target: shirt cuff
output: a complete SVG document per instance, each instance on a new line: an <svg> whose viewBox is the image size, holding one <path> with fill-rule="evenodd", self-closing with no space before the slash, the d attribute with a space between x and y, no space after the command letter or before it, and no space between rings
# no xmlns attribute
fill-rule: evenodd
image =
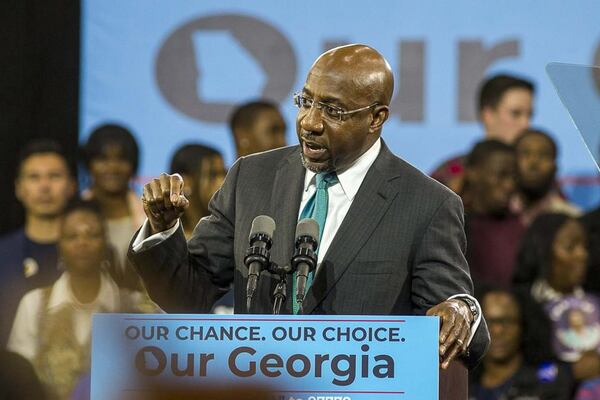
<svg viewBox="0 0 600 400"><path fill-rule="evenodd" d="M136 236L133 242L132 247L133 252L136 253L147 249L164 241L174 234L178 229L180 224L179 219L173 227L165 231L159 232L150 236L149 237L150 228L148 219L145 219L144 223Z"/></svg>
<svg viewBox="0 0 600 400"><path fill-rule="evenodd" d="M474 302L478 310L478 314L477 317L471 324L470 336L468 337L467 347L469 346L480 324L482 316L482 312L481 307L479 303L476 298L468 294L457 294L448 298L448 300L464 298L467 298Z"/></svg>

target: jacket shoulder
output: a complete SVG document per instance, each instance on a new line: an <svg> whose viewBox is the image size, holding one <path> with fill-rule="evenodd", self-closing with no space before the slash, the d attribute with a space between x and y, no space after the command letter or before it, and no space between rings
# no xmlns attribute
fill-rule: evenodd
<svg viewBox="0 0 600 400"><path fill-rule="evenodd" d="M450 198L456 201L462 202L459 196L446 186L426 174L408 162L390 152L385 162L386 166L383 170L384 174L388 176L390 184L396 187L396 189L405 193L407 190L417 196L425 196L443 203Z"/></svg>

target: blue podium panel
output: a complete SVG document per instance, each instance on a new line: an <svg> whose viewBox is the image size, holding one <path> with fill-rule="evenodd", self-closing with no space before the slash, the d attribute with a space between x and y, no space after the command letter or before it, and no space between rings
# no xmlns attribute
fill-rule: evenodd
<svg viewBox="0 0 600 400"><path fill-rule="evenodd" d="M172 315L96 314L93 323L92 364L92 400L134 399L153 389L193 391L213 387L251 386L267 388L273 392L273 399L370 399L438 399L438 338L439 322L437 317L295 316L235 315L231 316L209 315Z"/></svg>

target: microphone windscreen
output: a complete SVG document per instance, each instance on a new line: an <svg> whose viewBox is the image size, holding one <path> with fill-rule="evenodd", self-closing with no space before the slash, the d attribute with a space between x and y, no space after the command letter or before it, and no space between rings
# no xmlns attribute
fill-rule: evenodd
<svg viewBox="0 0 600 400"><path fill-rule="evenodd" d="M267 236L272 237L276 227L275 221L271 217L263 215L261 215L254 218L251 229L249 237L250 239L254 235L260 233L266 234Z"/></svg>
<svg viewBox="0 0 600 400"><path fill-rule="evenodd" d="M297 225L295 237L297 239L302 236L309 236L313 238L317 241L319 241L319 226L317 221L309 218L305 218L300 221Z"/></svg>

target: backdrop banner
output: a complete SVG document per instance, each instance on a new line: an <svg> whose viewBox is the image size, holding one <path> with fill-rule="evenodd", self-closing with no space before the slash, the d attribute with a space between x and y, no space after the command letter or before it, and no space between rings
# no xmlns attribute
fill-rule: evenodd
<svg viewBox="0 0 600 400"><path fill-rule="evenodd" d="M395 73L396 83L390 118L384 128L383 137L394 152L428 173L445 158L466 152L483 135L476 114L476 96L479 84L484 77L501 72L528 78L536 84L533 125L549 131L557 140L560 148L560 171L567 194L584 207L591 207L600 201L599 175L544 70L549 61L600 66L600 1L589 0L567 3L561 0L435 1L382 0L373 8L358 0L333 0L325 2L303 2L216 0L197 1L181 0L82 0L82 24L81 141L99 124L110 122L121 124L131 129L140 141L143 154L140 173L142 182L165 171L176 148L187 142L202 142L222 151L228 165L235 160L234 148L227 121L235 104L263 97L279 103L288 125L288 143L297 143L292 93L301 88L311 65L320 53L337 45L358 42L374 46L388 59ZM592 88L600 94L600 85Z"/></svg>
<svg viewBox="0 0 600 400"><path fill-rule="evenodd" d="M91 400L122 400L137 399L159 390L191 393L211 387L232 387L243 384L267 389L273 393L273 399L316 400L438 399L438 339L439 321L437 317L295 316L235 315L176 315L96 314L93 321Z"/></svg>

